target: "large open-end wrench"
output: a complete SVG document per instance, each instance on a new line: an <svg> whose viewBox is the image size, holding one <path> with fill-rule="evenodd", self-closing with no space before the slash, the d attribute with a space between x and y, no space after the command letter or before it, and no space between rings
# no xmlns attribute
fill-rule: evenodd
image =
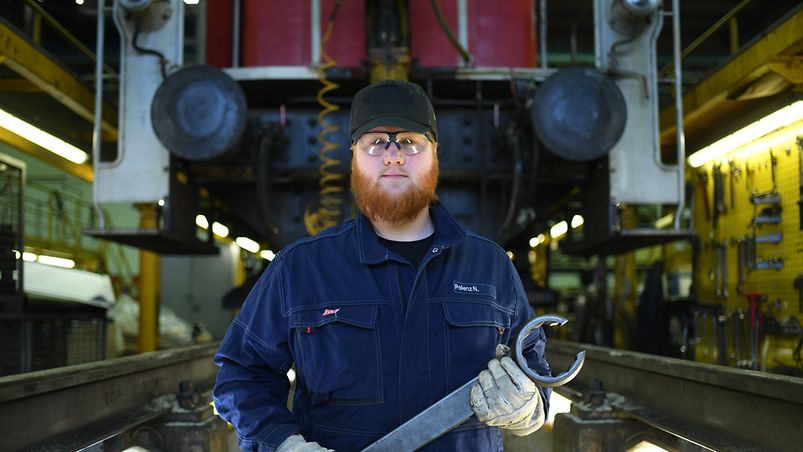
<svg viewBox="0 0 803 452"><path fill-rule="evenodd" d="M479 381L477 376L436 403L364 449L363 452L398 451L412 451L422 447L469 419L474 414L470 402L471 387ZM543 325L553 326L566 324L567 320L555 315L546 315L533 318L524 325L518 333L511 352L520 368L537 386L556 387L568 383L579 373L584 363L585 351L579 352L576 358L567 371L557 376L542 376L530 369L523 354L524 342L530 332Z"/></svg>

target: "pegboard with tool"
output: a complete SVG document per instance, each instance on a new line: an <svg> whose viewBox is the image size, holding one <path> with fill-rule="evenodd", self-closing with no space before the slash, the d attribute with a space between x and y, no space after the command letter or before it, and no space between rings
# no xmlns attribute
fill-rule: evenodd
<svg viewBox="0 0 803 452"><path fill-rule="evenodd" d="M694 227L699 234L700 247L694 274L696 301L704 308L695 313L695 360L782 373L798 371L801 367L800 346L803 336L803 205L803 121L730 152L723 157L688 170L688 183L694 187L693 203Z"/></svg>

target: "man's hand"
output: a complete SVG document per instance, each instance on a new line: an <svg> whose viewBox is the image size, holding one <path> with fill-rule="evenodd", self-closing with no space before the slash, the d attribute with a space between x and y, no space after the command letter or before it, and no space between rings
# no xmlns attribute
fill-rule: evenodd
<svg viewBox="0 0 803 452"><path fill-rule="evenodd" d="M307 442L301 435L297 434L289 437L283 442L279 446L276 450L276 452L335 452L331 449L325 448L321 446L316 442Z"/></svg>
<svg viewBox="0 0 803 452"><path fill-rule="evenodd" d="M490 426L495 426L506 429L519 436L525 436L539 429L544 424L544 409L540 394L535 385L521 370L515 362L507 355L499 359L494 359L488 362L488 368L479 373L479 383L473 386L471 392L471 403L474 413L480 421Z"/></svg>

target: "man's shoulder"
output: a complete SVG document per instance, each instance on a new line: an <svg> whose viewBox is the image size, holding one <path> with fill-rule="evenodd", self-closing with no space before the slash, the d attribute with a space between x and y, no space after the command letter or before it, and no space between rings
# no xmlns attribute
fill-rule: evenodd
<svg viewBox="0 0 803 452"><path fill-rule="evenodd" d="M303 237L291 243L283 248L279 254L283 259L301 253L312 251L318 248L332 246L336 241L341 239L345 236L352 232L355 226L355 220L351 219L339 224L326 229L312 236Z"/></svg>
<svg viewBox="0 0 803 452"><path fill-rule="evenodd" d="M505 250L500 245L488 238L470 231L466 231L466 238L463 242L463 246L467 249L479 252L486 253L493 255L503 255L507 257Z"/></svg>

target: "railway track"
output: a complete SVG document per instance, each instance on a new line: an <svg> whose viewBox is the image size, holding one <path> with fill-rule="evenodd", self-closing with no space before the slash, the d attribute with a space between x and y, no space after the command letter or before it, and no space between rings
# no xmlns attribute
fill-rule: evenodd
<svg viewBox="0 0 803 452"><path fill-rule="evenodd" d="M557 416L555 423L556 447L562 442L559 424L582 426L584 417L593 421L607 418L592 416L594 404L601 410L608 410L608 419L623 419L622 428L633 430L633 421L644 426L644 431L652 430L673 438L687 450L726 450L730 451L775 450L784 451L799 450L803 440L803 379L620 350L550 339L547 349L548 360L555 371L566 368L581 348L587 352L584 368L568 387L569 395L587 400L582 404L575 404L571 413ZM627 433L638 436L638 431Z"/></svg>
<svg viewBox="0 0 803 452"><path fill-rule="evenodd" d="M212 343L54 369L4 377L0 379L0 451L30 450L45 451L80 450L155 419L171 411L174 407L180 383L190 381L195 389L211 389L217 370L212 358L219 344Z"/></svg>
<svg viewBox="0 0 803 452"><path fill-rule="evenodd" d="M597 450L617 435L630 438L649 437L683 450L797 450L803 442L803 379L555 340L551 340L547 348L548 359L555 370L567 368L581 348L587 351L585 366L572 383L559 390L576 401L570 413L558 415L554 429L554 450ZM195 388L209 389L217 371L211 359L219 344L209 344L0 378L0 451L28 450L47 451L80 450L152 421L174 409L180 382L191 381Z"/></svg>

